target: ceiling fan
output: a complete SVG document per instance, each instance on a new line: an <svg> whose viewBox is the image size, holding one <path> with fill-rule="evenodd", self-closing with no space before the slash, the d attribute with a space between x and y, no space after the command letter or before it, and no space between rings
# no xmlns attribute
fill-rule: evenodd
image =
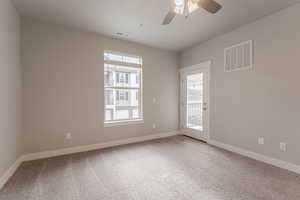
<svg viewBox="0 0 300 200"><path fill-rule="evenodd" d="M173 0L173 2L170 10L163 21L163 23L161 24L165 25L170 24L170 23L177 14L182 15L183 15L187 18L189 15L191 13L199 8L202 8L213 14L214 14L219 11L222 7L220 4L213 0Z"/></svg>

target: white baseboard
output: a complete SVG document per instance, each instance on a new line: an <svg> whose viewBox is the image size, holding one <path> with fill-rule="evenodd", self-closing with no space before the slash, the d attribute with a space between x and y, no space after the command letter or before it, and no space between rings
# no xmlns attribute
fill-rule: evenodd
<svg viewBox="0 0 300 200"><path fill-rule="evenodd" d="M257 153L240 148L226 144L213 140L209 140L208 143L209 144L226 150L245 156L262 162L281 168L300 174L300 166L295 164L290 163L288 162L273 158Z"/></svg>
<svg viewBox="0 0 300 200"><path fill-rule="evenodd" d="M52 157L70 154L88 151L117 146L134 143L146 141L156 139L173 136L180 134L176 131L172 131L174 132L170 132L155 134L144 136L139 137L135 137L127 139L112 141L108 142L89 145L80 146L74 147L55 150L27 154L23 156L23 160L26 161L34 160Z"/></svg>
<svg viewBox="0 0 300 200"><path fill-rule="evenodd" d="M162 138L178 135L181 134L177 131L169 132L139 137L135 137L127 139L119 140L96 144L67 148L57 150L41 152L28 154L22 156L18 159L16 161L4 174L4 175L0 177L0 190L15 172L22 163L23 161L27 161L40 159L69 154L82 152L100 149L110 147L140 142ZM260 154L226 144L213 140L209 140L208 144L248 157L263 162L300 174L300 166L291 163L276 159Z"/></svg>
<svg viewBox="0 0 300 200"><path fill-rule="evenodd" d="M7 182L13 175L18 168L22 163L23 162L23 158L22 156L18 158L9 169L7 169L5 173L0 177L0 191L3 187Z"/></svg>
<svg viewBox="0 0 300 200"><path fill-rule="evenodd" d="M41 152L36 153L26 154L22 156L18 159L15 162L0 178L0 191L3 187L16 171L21 164L25 161L28 161L40 159L69 154L82 152L100 149L110 147L117 146L134 143L152 140L162 138L178 135L180 133L176 131L172 131L174 132L167 132L158 134L146 135L148 136L135 137L127 139L112 141L108 142L89 145L73 147L71 148L67 148L56 150Z"/></svg>

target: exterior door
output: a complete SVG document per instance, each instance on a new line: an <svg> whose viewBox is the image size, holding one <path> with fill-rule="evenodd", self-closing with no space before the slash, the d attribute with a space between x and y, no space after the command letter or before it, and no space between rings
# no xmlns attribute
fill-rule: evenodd
<svg viewBox="0 0 300 200"><path fill-rule="evenodd" d="M181 69L180 73L181 77L181 132L185 135L198 139L205 141L208 141L209 137L209 73L210 61L193 66Z"/></svg>

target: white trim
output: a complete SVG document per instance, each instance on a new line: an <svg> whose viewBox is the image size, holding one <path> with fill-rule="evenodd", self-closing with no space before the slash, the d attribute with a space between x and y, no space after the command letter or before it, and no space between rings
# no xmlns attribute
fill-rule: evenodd
<svg viewBox="0 0 300 200"><path fill-rule="evenodd" d="M105 121L104 123L104 127L108 127L121 126L130 125L139 124L143 124L144 122L144 120L142 119L138 119L136 120L119 121Z"/></svg>
<svg viewBox="0 0 300 200"><path fill-rule="evenodd" d="M105 86L105 89L116 89L131 90L138 90L141 88L139 87L119 87L109 86Z"/></svg>
<svg viewBox="0 0 300 200"><path fill-rule="evenodd" d="M0 191L8 181L14 174L20 165L22 164L23 160L23 156L20 156L13 164L10 168L6 170L4 174L0 177Z"/></svg>
<svg viewBox="0 0 300 200"><path fill-rule="evenodd" d="M214 140L210 140L209 139L208 144L236 153L265 163L284 169L300 174L300 165L298 165L284 161L270 157L257 153L247 150L237 147L226 144Z"/></svg>
<svg viewBox="0 0 300 200"><path fill-rule="evenodd" d="M143 65L143 61L142 57L129 55L129 54L117 52L115 51L107 51L109 50L105 51L104 50L103 57L106 52L111 53L115 52L115 54L134 57L141 59L141 63L138 67L134 66L139 69L140 69L139 80L140 85L138 88L130 87L114 87L110 86L110 87L105 86L105 76L104 78L105 70L105 64L108 64L104 57L103 58L104 63L103 68L103 77L104 83L103 81L104 87L104 99L105 97L105 92L106 88L113 89L121 89L134 90L138 90L139 96L139 106L138 104L139 112L139 119L128 119L113 121L114 120L108 121L105 120L106 116L106 103L107 102L103 101L103 106L104 110L103 115L103 121L104 127L108 127L122 125L128 125L132 124L143 123L143 121L141 122L132 122L134 121L141 120L139 121L143 120L144 116L142 115L144 114L143 109ZM130 64L126 67L130 67L131 66L131 62ZM115 123L113 126L112 123ZM114 63L114 61L111 62Z"/></svg>
<svg viewBox="0 0 300 200"><path fill-rule="evenodd" d="M3 187L13 175L21 164L22 164L22 162L40 159L53 157L57 156L70 154L88 151L100 149L117 146L128 144L136 143L146 141L162 138L178 135L180 134L179 131L173 131L171 132L167 132L138 137L135 137L127 139L112 141L108 142L89 145L80 146L68 148L61 149L57 150L47 151L35 153L26 154L19 157L15 162L0 178L0 191Z"/></svg>
<svg viewBox="0 0 300 200"><path fill-rule="evenodd" d="M186 67L181 68L179 71L182 72L188 72L198 70L202 68L208 67L209 69L212 63L212 61L210 60L207 61L205 61L198 64Z"/></svg>
<svg viewBox="0 0 300 200"><path fill-rule="evenodd" d="M0 191L7 182L13 175L21 164L25 161L35 160L39 159L52 157L56 156L69 154L76 153L93 150L116 146L140 142L162 138L178 135L184 135L179 131L172 131L174 132L169 132L139 137L135 137L127 139L114 141L103 143L75 147L43 152L27 154L19 157L15 162L0 178ZM300 174L300 166L295 164L276 159L260 154L226 144L213 140L208 140L207 143L213 146L217 147L251 158L271 165L291 171Z"/></svg>
<svg viewBox="0 0 300 200"><path fill-rule="evenodd" d="M207 95L207 134L205 140L206 141L208 141L210 138L210 80L211 80L210 76L211 70L212 60L206 60L208 61L204 61L198 64L187 67L184 67L179 70L180 76L181 76L180 81L180 90L183 90L182 89L182 75L201 70L207 71L208 75L207 76L207 90L208 88ZM182 103L183 96L182 91L180 91L180 130L183 132L186 130L182 129L183 124L182 123L183 119L182 114L183 110L182 109ZM183 135L187 135L191 137L190 135L184 133ZM202 140L205 138L196 138Z"/></svg>
<svg viewBox="0 0 300 200"><path fill-rule="evenodd" d="M207 107L208 113L207 111L208 118L207 116L208 123L207 121L208 125L207 130L208 131L207 136L207 141L211 140L210 139L210 107L211 109L210 103L211 105L210 98L210 93L211 87L210 89L211 73L211 69L212 61L208 61L209 63L207 64L209 64L207 68L208 68L208 82L207 80L208 87L207 85L208 90L207 93L208 91L207 103L208 103Z"/></svg>
<svg viewBox="0 0 300 200"><path fill-rule="evenodd" d="M168 137L178 135L179 133L178 131L174 131L172 132L168 132L138 137L135 137L127 139L112 141L108 142L89 145L80 146L55 150L41 152L35 153L26 154L23 159L24 161L28 161L46 158L57 156L70 154L88 151L100 149L117 146L128 144L141 142L151 140Z"/></svg>
<svg viewBox="0 0 300 200"><path fill-rule="evenodd" d="M104 60L104 64L113 65L124 67L139 68L143 67L142 66L142 64L129 63L118 61L116 61Z"/></svg>
<svg viewBox="0 0 300 200"><path fill-rule="evenodd" d="M122 52L111 50L104 50L103 55L106 53L108 54L112 54L122 56L124 56L136 58L141 60L140 66L141 65L143 64L142 60L143 62L142 56L139 56L135 55ZM138 65L140 64L135 64Z"/></svg>

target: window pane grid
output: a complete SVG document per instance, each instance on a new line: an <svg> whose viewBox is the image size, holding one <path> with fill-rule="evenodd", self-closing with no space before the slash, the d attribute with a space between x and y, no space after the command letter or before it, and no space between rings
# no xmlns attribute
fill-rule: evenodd
<svg viewBox="0 0 300 200"><path fill-rule="evenodd" d="M124 122L129 121L142 120L142 104L141 81L142 74L141 66L139 69L135 66L131 67L127 64L123 66L119 63L122 62L137 64L142 64L141 58L137 57L131 57L126 55L112 54L105 52L104 55L105 62L104 63L104 72L105 82L104 86L105 92L105 122L109 123L116 122Z"/></svg>
<svg viewBox="0 0 300 200"><path fill-rule="evenodd" d="M142 65L142 60L141 58L137 56L123 55L117 53L105 52L104 55L104 60L107 61L123 62L124 63L135 64Z"/></svg>
<svg viewBox="0 0 300 200"><path fill-rule="evenodd" d="M203 73L198 73L196 74L188 75L187 78L187 94L186 98L187 106L187 113L186 120L187 118L186 127L190 128L198 130L203 131Z"/></svg>

